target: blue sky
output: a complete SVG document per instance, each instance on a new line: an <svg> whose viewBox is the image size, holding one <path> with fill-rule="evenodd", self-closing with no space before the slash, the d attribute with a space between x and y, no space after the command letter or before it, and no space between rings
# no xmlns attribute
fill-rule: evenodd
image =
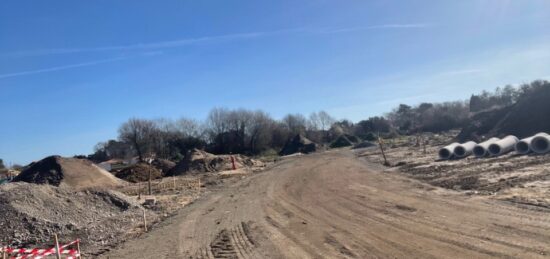
<svg viewBox="0 0 550 259"><path fill-rule="evenodd" d="M540 0L393 1L389 0L359 1L206 1L7 1L0 2L0 108L2 120L0 131L0 157L8 162L24 164L51 154L69 155L90 153L97 142L117 137L117 127L130 117L155 118L162 117L173 118L186 117L203 119L212 107L263 109L278 119L287 113L308 113L323 109L337 117L355 121L386 112L400 103L416 104L422 101L440 101L466 99L473 93L507 84L517 84L537 79L550 79L550 1Z"/></svg>

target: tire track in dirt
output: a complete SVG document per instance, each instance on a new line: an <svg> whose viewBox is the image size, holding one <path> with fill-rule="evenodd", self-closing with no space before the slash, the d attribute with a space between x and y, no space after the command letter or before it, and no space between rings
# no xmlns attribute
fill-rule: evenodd
<svg viewBox="0 0 550 259"><path fill-rule="evenodd" d="M251 176L208 197L203 197L173 218L174 222L155 229L142 238L130 241L121 248L110 253L110 258L151 258L163 253L166 258L415 258L543 258L549 253L547 245L550 241L550 211L526 209L486 198L473 198L451 191L434 188L424 188L423 184L397 174L384 172L356 158L348 151L330 152L286 159L267 171ZM177 251L172 253L158 251Z"/></svg>

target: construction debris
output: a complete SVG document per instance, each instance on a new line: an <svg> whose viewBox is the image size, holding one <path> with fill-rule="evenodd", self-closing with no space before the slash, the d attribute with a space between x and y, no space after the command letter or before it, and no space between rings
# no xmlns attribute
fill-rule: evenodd
<svg viewBox="0 0 550 259"><path fill-rule="evenodd" d="M114 245L126 238L132 228L137 227L138 219L142 217L143 210L140 205L121 193L110 191L96 190L77 191L71 188L48 185L40 185L20 182L0 185L0 234L10 247L24 247L49 246L53 235L57 234L69 240L81 239L85 251L95 253ZM148 218L154 219L155 215L149 212Z"/></svg>

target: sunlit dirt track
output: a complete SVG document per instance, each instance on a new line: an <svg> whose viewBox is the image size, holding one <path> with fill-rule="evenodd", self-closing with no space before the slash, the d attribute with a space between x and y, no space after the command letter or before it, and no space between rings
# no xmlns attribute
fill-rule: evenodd
<svg viewBox="0 0 550 259"><path fill-rule="evenodd" d="M486 197L474 197L429 186L396 173L384 172L379 166L370 164L358 158L349 150L341 150L284 159L268 170L242 180L219 191L206 195L140 238L129 241L104 256L114 258L394 258L548 258L550 251L550 210L522 208Z"/></svg>

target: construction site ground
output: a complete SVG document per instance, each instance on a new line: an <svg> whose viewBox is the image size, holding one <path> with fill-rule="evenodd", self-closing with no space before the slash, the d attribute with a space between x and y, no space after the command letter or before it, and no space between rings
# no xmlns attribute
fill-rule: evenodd
<svg viewBox="0 0 550 259"><path fill-rule="evenodd" d="M512 202L489 195L473 195L476 189L444 188L400 168L412 163L406 162L400 167L381 167L375 148L365 150L340 149L308 155L283 158L263 171L240 177L232 177L224 183L211 185L199 198L157 225L150 231L124 243L101 256L105 258L548 258L550 254L550 208L523 203ZM512 167L507 174L522 170ZM396 159L393 154L390 150L387 157ZM496 162L493 167L507 161Z"/></svg>

